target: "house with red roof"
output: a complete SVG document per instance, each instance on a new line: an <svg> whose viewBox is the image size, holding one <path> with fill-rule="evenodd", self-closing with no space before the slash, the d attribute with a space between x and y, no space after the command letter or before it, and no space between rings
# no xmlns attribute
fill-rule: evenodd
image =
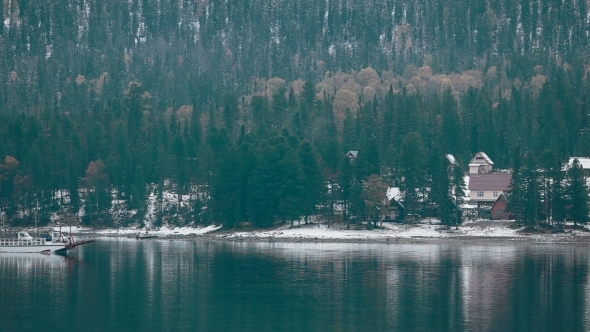
<svg viewBox="0 0 590 332"><path fill-rule="evenodd" d="M483 152L478 152L474 158L469 162L469 184L468 186L470 203L480 206L490 206L497 201L500 196L509 193L512 175L509 171L493 171L493 161Z"/></svg>

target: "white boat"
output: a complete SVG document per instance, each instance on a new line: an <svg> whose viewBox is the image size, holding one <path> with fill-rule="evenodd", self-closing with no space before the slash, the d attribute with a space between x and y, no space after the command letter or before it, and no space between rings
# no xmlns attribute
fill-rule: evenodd
<svg viewBox="0 0 590 332"><path fill-rule="evenodd" d="M94 240L88 240L75 242L72 236L66 237L60 232L53 232L46 237L33 237L27 232L21 230L15 237L7 238L0 238L0 253L57 253L64 254L78 246L89 243L94 242Z"/></svg>

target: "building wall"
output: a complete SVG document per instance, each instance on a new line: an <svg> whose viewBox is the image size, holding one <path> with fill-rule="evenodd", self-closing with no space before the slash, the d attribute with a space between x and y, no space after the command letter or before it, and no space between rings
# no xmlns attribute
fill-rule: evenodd
<svg viewBox="0 0 590 332"><path fill-rule="evenodd" d="M386 210L385 215L381 216L384 221L403 221L405 220L404 209L401 205L397 203L392 200Z"/></svg>
<svg viewBox="0 0 590 332"><path fill-rule="evenodd" d="M490 165L469 165L469 173L472 174L479 174L490 173L492 169L492 166Z"/></svg>
<svg viewBox="0 0 590 332"><path fill-rule="evenodd" d="M508 219L509 217L509 213L507 210L507 204L505 200L501 199L496 202L492 208L491 215L491 219L493 220Z"/></svg>
<svg viewBox="0 0 590 332"><path fill-rule="evenodd" d="M470 193L470 201L473 202L483 201L488 202L493 202L497 200L500 195L505 193L504 191L498 190L471 190ZM477 193L482 193L483 195L481 196Z"/></svg>

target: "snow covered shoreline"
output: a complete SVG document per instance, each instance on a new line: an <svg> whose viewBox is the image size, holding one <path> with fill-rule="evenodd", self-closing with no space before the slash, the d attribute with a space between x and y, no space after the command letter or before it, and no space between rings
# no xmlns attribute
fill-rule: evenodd
<svg viewBox="0 0 590 332"><path fill-rule="evenodd" d="M157 235L158 239L177 240L228 241L307 242L364 243L475 243L491 243L508 244L531 243L567 243L590 244L590 231L568 229L564 232L558 233L524 233L522 228L515 228L510 221L498 222L483 221L466 223L458 227L449 229L437 223L430 224L426 221L420 224L410 225L404 225L388 223L383 223L382 227L370 230L364 229L346 229L346 224L324 225L310 224L291 227L287 224L270 229L240 229L222 230L221 226L213 225L195 228L191 227L171 228L164 227L154 230L137 229L133 228L121 229L105 229L73 228L72 232L77 235L103 237L134 237L139 233Z"/></svg>

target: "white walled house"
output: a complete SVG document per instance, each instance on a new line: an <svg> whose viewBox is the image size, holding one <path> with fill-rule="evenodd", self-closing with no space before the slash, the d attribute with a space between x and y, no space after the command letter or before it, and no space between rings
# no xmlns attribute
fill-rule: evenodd
<svg viewBox="0 0 590 332"><path fill-rule="evenodd" d="M510 185L512 177L511 173L506 171L498 172L494 172L492 160L483 152L478 152L469 164L469 182L468 186L469 194L469 200L471 204L484 205L491 205L503 194L507 194L510 190Z"/></svg>
<svg viewBox="0 0 590 332"><path fill-rule="evenodd" d="M496 201L500 195L505 194L509 192L512 175L511 173L490 173L488 174L471 174L469 183L470 197L470 202L485 203L492 203Z"/></svg>

